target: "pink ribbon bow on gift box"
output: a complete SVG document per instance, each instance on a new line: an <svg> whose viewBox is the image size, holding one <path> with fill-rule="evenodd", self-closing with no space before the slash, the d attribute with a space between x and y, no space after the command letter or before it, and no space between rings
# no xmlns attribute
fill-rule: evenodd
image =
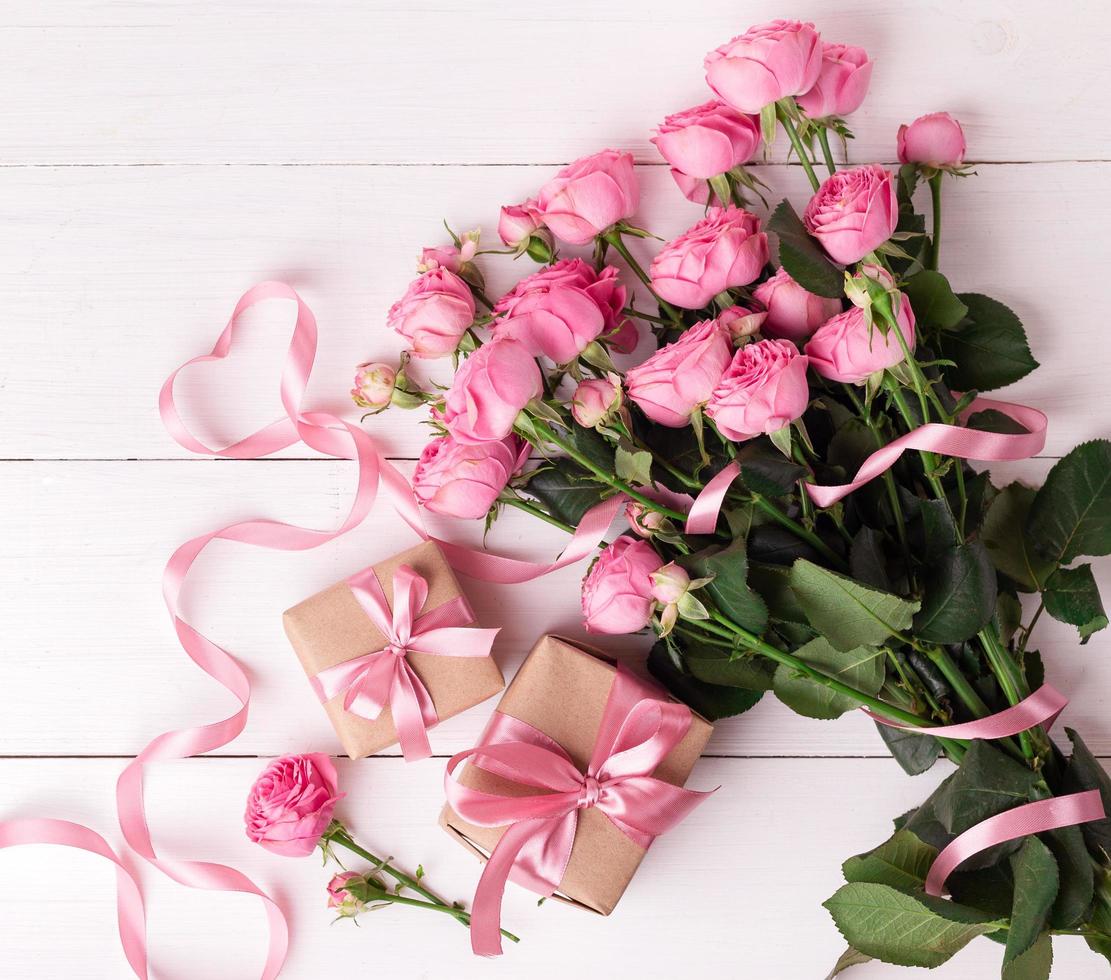
<svg viewBox="0 0 1111 980"><path fill-rule="evenodd" d="M466 599L460 595L420 616L428 594L428 582L410 567L402 565L394 573L392 611L372 567L346 580L361 608L387 640L383 648L322 670L310 680L322 704L344 692L344 709L368 720L376 720L388 704L406 761L416 761L432 755L426 731L439 721L430 693L407 660L410 651L441 656L488 657L498 629L469 628L475 617Z"/></svg>
<svg viewBox="0 0 1111 980"><path fill-rule="evenodd" d="M686 705L663 700L667 695L619 667L613 683L586 772L580 772L562 746L530 724L496 711L478 747L459 753L449 761L444 781L448 802L463 819L482 827L508 826L484 868L474 897L471 931L473 952L490 957L501 953L500 916L505 884L509 878L544 897L558 889L571 855L581 809L595 807L632 840L643 848L685 818L709 793L686 790L650 775L687 734L692 716ZM453 778L454 771L467 759L482 770L543 791L535 795L503 797L464 787Z"/></svg>

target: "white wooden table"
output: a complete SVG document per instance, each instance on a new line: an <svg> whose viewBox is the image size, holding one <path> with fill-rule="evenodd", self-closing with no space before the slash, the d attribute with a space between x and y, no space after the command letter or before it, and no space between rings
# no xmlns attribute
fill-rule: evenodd
<svg viewBox="0 0 1111 980"><path fill-rule="evenodd" d="M667 235L696 219L698 210L679 198L646 137L664 114L703 99L702 54L752 23L782 15L814 18L827 37L863 44L877 61L871 97L854 119L853 160L893 161L896 125L929 110L950 109L964 122L978 177L949 184L942 264L958 288L984 290L1021 312L1043 367L1014 393L1051 413L1048 455L1108 432L1106 286L1111 209L1106 50L1111 34L1101 3L1072 4L1064 20L1034 0L909 4L859 0L830 4L563 0L556 4L253 1L236 4L7 0L0 4L0 282L3 316L0 374L0 816L49 815L90 823L118 845L112 787L123 764L158 730L225 717L232 699L185 660L167 623L158 585L162 562L185 537L233 520L262 514L323 527L338 521L352 487L352 465L291 452L270 462L189 459L161 430L154 397L168 370L209 345L241 290L261 278L284 277L305 294L321 321L321 353L309 392L312 405L345 413L353 364L398 350L383 326L385 308L406 286L418 247L442 240L441 220L493 230L499 204L523 199L562 163L607 145L634 151L646 191L645 224ZM267 756L338 747L280 630L280 611L316 589L412 542L386 509L339 543L297 556L222 545L195 570L186 613L246 663L257 691L248 730L222 754L152 768L147 796L156 845L172 855L222 860L245 870L291 909L294 942L285 976L307 980L339 973L422 977L709 976L805 980L823 977L844 945L819 903L838 887L840 860L885 838L892 817L921 800L947 769L911 780L889 759L867 719L800 720L770 699L719 728L691 783L723 789L651 853L613 918L593 917L510 890L504 918L525 940L497 963L472 959L462 929L398 909L330 927L318 863L268 856L242 836L243 795ZM106 864L77 853L35 846L0 853L0 973L7 977L129 977L114 929L114 877ZM411 766L390 755L339 766L348 795L340 812L368 843L427 870L441 891L469 900L478 867L436 827L443 761ZM133 861L146 886L155 977L244 978L258 975L265 925L256 900L184 890ZM181 386L194 425L216 442L274 418L286 320L278 309L256 318L241 357ZM510 676L539 631L578 632L578 567L527 586L470 588L482 620L505 623L496 653ZM1074 697L1068 717L1100 755L1111 756L1111 643L1103 633L1081 650L1067 630L1047 622L1040 643L1055 682ZM493 548L531 558L555 555L561 535L509 513L489 538ZM1001 949L981 939L933 975L951 980L995 976ZM424 439L414 417L391 413L372 427L395 458L412 460ZM441 755L472 745L491 704L444 723L433 738ZM1058 941L1056 978L1098 976L1099 965L1078 940ZM798 170L773 163L760 176L804 201ZM1050 456L1008 471L1040 480ZM850 975L864 979L903 974L872 964ZM644 639L614 643L623 655L642 655ZM476 527L438 528L477 543Z"/></svg>

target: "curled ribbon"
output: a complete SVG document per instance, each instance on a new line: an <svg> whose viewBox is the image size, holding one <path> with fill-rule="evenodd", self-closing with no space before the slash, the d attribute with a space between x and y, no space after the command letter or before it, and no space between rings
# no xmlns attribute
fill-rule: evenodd
<svg viewBox="0 0 1111 980"><path fill-rule="evenodd" d="M475 619L465 598L460 595L420 616L428 595L428 582L409 566L400 566L393 575L393 612L372 567L346 580L359 605L386 639L383 648L322 670L309 680L320 701L325 702L343 693L345 710L372 721L377 719L388 704L406 761L418 761L432 755L426 731L439 721L430 693L406 658L410 651L441 656L488 657L498 629L467 628Z"/></svg>
<svg viewBox="0 0 1111 980"><path fill-rule="evenodd" d="M463 819L481 827L507 827L484 868L474 897L471 932L474 953L492 957L501 953L500 916L505 883L510 878L542 896L550 896L560 884L569 861L581 809L595 807L642 849L685 818L708 794L669 784L650 775L687 733L692 715L686 705L658 699L666 696L619 667L612 686L587 769L581 773L561 745L531 725L496 711L478 747L457 754L449 761L445 775L447 801ZM521 796L499 796L464 787L452 775L466 760L484 770L542 792Z"/></svg>

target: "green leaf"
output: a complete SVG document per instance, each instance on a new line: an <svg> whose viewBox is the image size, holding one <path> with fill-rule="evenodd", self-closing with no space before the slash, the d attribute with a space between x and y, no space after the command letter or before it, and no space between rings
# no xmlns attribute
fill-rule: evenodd
<svg viewBox="0 0 1111 980"><path fill-rule="evenodd" d="M973 293L962 293L957 297L968 308L967 317L955 328L942 331L938 338L942 357L956 363L943 368L949 387L958 390L988 391L1010 384L1029 374L1038 364L1031 354L1021 321L1008 307L986 296Z"/></svg>
<svg viewBox="0 0 1111 980"><path fill-rule="evenodd" d="M938 853L937 849L923 842L912 833L904 829L898 831L880 846L869 852L849 858L842 865L843 874L847 882L865 882L889 885L904 891L909 891L922 888L930 868Z"/></svg>
<svg viewBox="0 0 1111 980"><path fill-rule="evenodd" d="M855 949L850 946L839 956L833 968L823 980L832 980L840 974L851 967L857 965L862 965L872 961L872 957L866 955Z"/></svg>
<svg viewBox="0 0 1111 980"><path fill-rule="evenodd" d="M1031 947L1011 961L1003 965L1002 980L1049 980L1052 966L1052 942L1050 933L1046 932L1039 936Z"/></svg>
<svg viewBox="0 0 1111 980"><path fill-rule="evenodd" d="M614 468L615 462L614 446L594 428L588 428L581 426L575 422L571 422L571 429L572 441L576 449L602 470L608 472ZM565 421L560 424L566 425Z"/></svg>
<svg viewBox="0 0 1111 980"><path fill-rule="evenodd" d="M921 526L915 530L921 534L921 541L915 540L915 545L921 548L920 554L927 567L939 561L948 549L956 544L958 536L953 515L949 504L943 500L921 500L917 504Z"/></svg>
<svg viewBox="0 0 1111 980"><path fill-rule="evenodd" d="M526 491L546 506L552 516L568 524L577 526L586 511L601 501L604 487L591 479L588 472L566 459L557 459L553 465L540 468L530 477Z"/></svg>
<svg viewBox="0 0 1111 980"><path fill-rule="evenodd" d="M854 580L830 571L805 559L799 559L792 567L790 579L791 586L813 627L825 636L834 647L847 651L860 646L874 646L884 642L889 637L910 627L920 604L861 585Z"/></svg>
<svg viewBox="0 0 1111 980"><path fill-rule="evenodd" d="M683 672L672 657L665 642L659 641L651 649L647 661L648 670L675 697L712 722L745 712L760 700L762 692L735 687L704 683L688 673Z"/></svg>
<svg viewBox="0 0 1111 980"><path fill-rule="evenodd" d="M849 944L863 953L892 964L907 966L935 967L945 962L975 937L1000 930L1004 924L972 909L921 894L909 895L883 884L852 882L843 886L823 904L831 914L840 932Z"/></svg>
<svg viewBox="0 0 1111 980"><path fill-rule="evenodd" d="M1050 849L1035 836L1025 837L1022 847L1009 858L1014 880L1014 897L1004 959L1004 977L1007 977L1008 967L1035 946L1047 925L1049 914L1057 895L1059 883L1057 863ZM1025 967L1019 969L1029 969L1032 964L1028 961Z"/></svg>
<svg viewBox="0 0 1111 980"><path fill-rule="evenodd" d="M1099 761L1091 752L1075 729L1066 728L1065 732L1072 745L1073 749L1064 778L1065 789L1069 792L1078 792L1095 789L1100 791L1106 814L1111 814L1111 779ZM1093 853L1106 855L1103 861L1105 865L1111 863L1111 816L1081 825L1082 833Z"/></svg>
<svg viewBox="0 0 1111 980"><path fill-rule="evenodd" d="M887 570L887 562L883 547L883 533L865 525L859 529L853 539L849 555L851 571L854 579L879 590L890 591L891 585Z"/></svg>
<svg viewBox="0 0 1111 980"><path fill-rule="evenodd" d="M885 676L885 664L883 652L863 646L847 652L837 650L823 637L818 637L796 650L794 655L809 665L866 694L875 695L882 686ZM774 692L779 699L799 714L812 718L831 719L860 706L858 700L828 688L788 665L779 665L774 676Z"/></svg>
<svg viewBox="0 0 1111 980"><path fill-rule="evenodd" d="M1046 611L1056 620L1077 626L1082 644L1086 643L1092 634L1108 626L1108 619L1103 607L1099 591L1089 564L1083 564L1072 569L1060 568L1050 576L1043 594Z"/></svg>
<svg viewBox="0 0 1111 980"><path fill-rule="evenodd" d="M1111 554L1111 441L1095 440L1078 446L1053 466L1030 508L1027 528L1034 548L1042 555L1058 563L1067 564L1080 555L1099 556Z"/></svg>
<svg viewBox="0 0 1111 980"><path fill-rule="evenodd" d="M744 539L737 539L723 547L714 547L683 558L679 563L695 578L713 577L705 590L720 612L745 628L757 633L762 633L768 622L768 609L762 598L750 588L747 582L748 564Z"/></svg>
<svg viewBox="0 0 1111 980"><path fill-rule="evenodd" d="M750 585L763 599L768 607L770 618L781 622L807 624L807 617L790 586L790 569L784 566L750 562L748 570L748 580Z"/></svg>
<svg viewBox="0 0 1111 980"><path fill-rule="evenodd" d="M966 423L968 428L982 431L1009 434L1023 434L1029 431L1026 427L1009 415L1000 411L992 409L987 409L973 413L969 416Z"/></svg>
<svg viewBox="0 0 1111 980"><path fill-rule="evenodd" d="M955 294L945 276L933 270L922 270L908 280L902 288L909 298L916 321L922 328L937 329L954 329L968 313L968 308Z"/></svg>
<svg viewBox="0 0 1111 980"><path fill-rule="evenodd" d="M928 642L949 644L962 642L973 636L991 621L995 611L997 592L995 570L982 543L978 541L947 549L938 561L931 565L925 585L925 596L921 610L914 619L915 631L919 638Z"/></svg>
<svg viewBox="0 0 1111 980"><path fill-rule="evenodd" d="M1055 568L1054 562L1041 557L1031 548L1026 529L1029 512L1037 491L1015 481L1001 490L990 504L982 526L981 538L996 569L1005 575L1026 591L1040 591Z"/></svg>
<svg viewBox="0 0 1111 980"><path fill-rule="evenodd" d="M930 769L936 763L941 751L941 746L933 736L906 731L876 722L876 727L882 739L895 759L908 775L918 775Z"/></svg>
<svg viewBox="0 0 1111 980"><path fill-rule="evenodd" d="M767 229L775 233L779 240L779 260L790 276L802 287L818 295L831 298L841 298L843 294L844 275L840 269L830 261L823 249L810 235L789 202L785 199L777 207L766 224Z"/></svg>
<svg viewBox="0 0 1111 980"><path fill-rule="evenodd" d="M1053 854L1059 870L1060 882L1059 890L1050 915L1050 924L1057 929L1074 927L1087 918L1094 895L1094 867L1079 826L1070 826L1046 832L1042 838Z"/></svg>
<svg viewBox="0 0 1111 980"><path fill-rule="evenodd" d="M754 441L742 449L738 456L742 481L749 490L767 496L782 496L792 492L795 488L797 481L806 474L805 468L787 459L777 451L770 450L763 441Z"/></svg>
<svg viewBox="0 0 1111 980"><path fill-rule="evenodd" d="M699 680L711 684L735 687L757 691L765 691L772 689L775 665L764 658L747 655L730 656L728 651L708 646L693 651L684 639L687 646L686 663L692 675Z"/></svg>
<svg viewBox="0 0 1111 980"><path fill-rule="evenodd" d="M649 488L652 484L651 468L652 460L652 454L643 450L631 452L620 446L616 448L615 464L616 474L618 478L635 487L645 486Z"/></svg>

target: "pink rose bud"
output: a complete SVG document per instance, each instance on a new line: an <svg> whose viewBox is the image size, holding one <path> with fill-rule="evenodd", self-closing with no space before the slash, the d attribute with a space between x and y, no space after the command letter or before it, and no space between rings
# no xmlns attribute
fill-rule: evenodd
<svg viewBox="0 0 1111 980"><path fill-rule="evenodd" d="M674 562L670 562L651 575L650 579L652 583L652 596L658 602L664 605L676 604L688 590L691 581L687 571Z"/></svg>
<svg viewBox="0 0 1111 980"><path fill-rule="evenodd" d="M966 149L965 138L960 124L947 113L941 112L921 116L909 125L901 125L897 134L897 147L898 159L903 163L917 163L937 168L956 167L962 165Z"/></svg>
<svg viewBox="0 0 1111 980"><path fill-rule="evenodd" d="M888 240L894 232L898 219L898 205L893 174L878 165L867 165L852 169L840 171L826 180L812 197L804 212L803 219L809 233L815 237L834 261L844 264L854 263Z"/></svg>
<svg viewBox="0 0 1111 980"><path fill-rule="evenodd" d="M739 305L735 305L723 310L716 319L728 330L735 346L739 346L748 339L760 331L768 315L765 311L755 311Z"/></svg>
<svg viewBox="0 0 1111 980"><path fill-rule="evenodd" d="M645 361L626 372L626 392L648 418L663 425L677 428L689 424L691 417L709 398L731 360L732 354L731 338L725 326L719 320L707 320L699 323L683 332L676 341L660 349Z"/></svg>
<svg viewBox="0 0 1111 980"><path fill-rule="evenodd" d="M519 473L528 456L528 444L513 434L500 441L462 445L449 435L433 440L424 447L414 472L412 482L414 493L420 503L430 511L447 516L464 519L477 519L485 516L513 476Z"/></svg>
<svg viewBox="0 0 1111 980"><path fill-rule="evenodd" d="M425 247L418 258L417 273L424 273L438 268L442 268L455 274L459 273L463 263L461 250L454 245L444 245L435 247Z"/></svg>
<svg viewBox="0 0 1111 980"><path fill-rule="evenodd" d="M499 317L491 328L495 337L509 337L519 340L536 356L543 354L559 365L573 361L593 340L602 339L616 350L628 353L636 346L637 330L623 314L627 292L617 281L617 268L607 266L599 273L581 258L562 260L523 279L494 306Z"/></svg>
<svg viewBox="0 0 1111 980"><path fill-rule="evenodd" d="M621 403L621 387L616 374L606 379L591 379L580 382L576 389L571 402L571 413L575 421L584 428L592 428L609 420Z"/></svg>
<svg viewBox="0 0 1111 980"><path fill-rule="evenodd" d="M767 310L767 317L762 332L768 336L788 339L797 342L802 342L818 327L841 310L841 302L836 299L819 296L808 291L793 280L784 268L780 268L773 276L755 288L753 295Z"/></svg>
<svg viewBox="0 0 1111 980"><path fill-rule="evenodd" d="M336 771L330 758L323 754L313 754L285 756L275 760L265 768L250 790L245 816L247 837L269 851L286 856L305 856L312 853L331 822L336 803L344 794L338 792Z"/></svg>
<svg viewBox="0 0 1111 980"><path fill-rule="evenodd" d="M454 273L440 266L425 273L411 283L404 296L390 308L386 324L407 340L414 355L420 357L438 357L452 353L475 318L475 301L467 284Z"/></svg>
<svg viewBox="0 0 1111 980"><path fill-rule="evenodd" d="M877 294L896 292L895 279L886 268L872 263L862 263L857 272L846 280L844 290L847 297L853 305L865 310L870 309Z"/></svg>
<svg viewBox="0 0 1111 980"><path fill-rule="evenodd" d="M732 441L739 442L780 430L802 415L809 404L809 391L806 374L808 358L800 354L791 342L784 340L764 340L744 346L738 350L706 406L706 413L714 422L721 434Z"/></svg>
<svg viewBox="0 0 1111 980"><path fill-rule="evenodd" d="M368 362L358 366L351 395L355 404L361 408L380 409L389 405L393 395L397 371L389 365L377 362Z"/></svg>
<svg viewBox="0 0 1111 980"><path fill-rule="evenodd" d="M752 158L760 144L759 122L715 99L695 107L667 116L651 140L675 172L703 180L716 176L745 163Z"/></svg>
<svg viewBox="0 0 1111 980"><path fill-rule="evenodd" d="M625 511L626 518L635 534L643 538L650 538L661 529L668 519L657 511L648 509L641 503L632 500L626 504Z"/></svg>
<svg viewBox="0 0 1111 980"><path fill-rule="evenodd" d="M905 354L898 338L891 328L885 335L878 322L869 327L863 309L853 306L820 327L809 340L804 349L814 371L825 378L846 383L861 383L876 371L889 368L903 361ZM898 309L896 318L909 350L915 349L915 320L910 303L905 295L898 294Z"/></svg>
<svg viewBox="0 0 1111 980"><path fill-rule="evenodd" d="M342 917L354 917L365 910L365 904L346 889L349 882L362 880L362 876L352 872L343 872L335 874L327 886L328 898L327 907L334 910Z"/></svg>
<svg viewBox="0 0 1111 980"><path fill-rule="evenodd" d="M542 221L558 239L572 245L585 244L618 222L633 215L639 203L639 190L634 171L633 159L630 154L607 149L593 155L576 160L540 189L537 196L538 211Z"/></svg>
<svg viewBox="0 0 1111 980"><path fill-rule="evenodd" d="M456 374L445 400L443 423L457 442L467 444L501 441L511 433L518 414L533 399L543 393L541 373L533 357L523 345L513 339L499 339L482 346L468 356Z"/></svg>
<svg viewBox="0 0 1111 980"><path fill-rule="evenodd" d="M823 43L821 69L815 86L797 97L798 104L810 119L847 115L860 107L866 95L871 76L873 64L862 48L838 44Z"/></svg>
<svg viewBox="0 0 1111 980"><path fill-rule="evenodd" d="M768 259L767 236L760 229L759 219L748 211L731 206L709 208L706 217L664 247L651 263L649 273L654 291L666 301L687 309L698 309L706 306L719 293L730 288L749 284L759 276Z"/></svg>
<svg viewBox="0 0 1111 980"><path fill-rule="evenodd" d="M651 574L664 564L648 541L621 536L601 552L583 580L581 601L586 631L605 634L620 634L636 632L649 624L653 609Z"/></svg>
<svg viewBox="0 0 1111 980"><path fill-rule="evenodd" d="M535 199L530 199L518 205L508 205L501 208L498 226L498 234L505 245L512 248L520 248L528 241L532 234L542 227Z"/></svg>
<svg viewBox="0 0 1111 980"><path fill-rule="evenodd" d="M741 112L755 114L768 105L786 97L805 93L815 85L822 67L822 46L813 24L796 21L778 20L756 26L706 55L704 62L707 83L718 97Z"/></svg>

